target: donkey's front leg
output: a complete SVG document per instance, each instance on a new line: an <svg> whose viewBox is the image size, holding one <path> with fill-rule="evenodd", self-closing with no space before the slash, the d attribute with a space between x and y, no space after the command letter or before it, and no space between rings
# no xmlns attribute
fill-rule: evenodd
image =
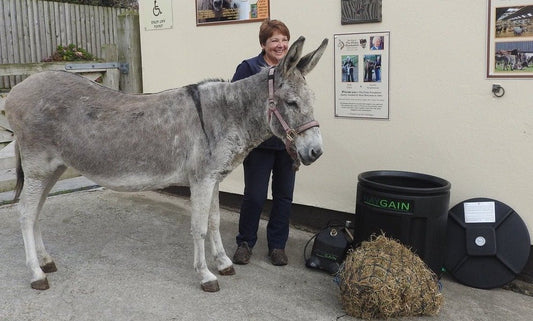
<svg viewBox="0 0 533 321"><path fill-rule="evenodd" d="M201 286L204 291L209 292L215 292L219 290L219 287L217 278L207 267L205 256L205 240L208 230L208 219L214 187L217 182L211 181L204 181L200 183L191 184L191 206L192 210L191 217L191 232L194 243L194 267L201 280Z"/></svg>
<svg viewBox="0 0 533 321"><path fill-rule="evenodd" d="M209 215L209 223L208 227L209 231L208 235L211 243L211 247L213 255L216 261L218 270L221 275L234 275L235 271L233 265L233 263L227 255L223 245L220 233L220 215L219 202L218 191L218 182L213 189L213 194L211 203L211 207Z"/></svg>

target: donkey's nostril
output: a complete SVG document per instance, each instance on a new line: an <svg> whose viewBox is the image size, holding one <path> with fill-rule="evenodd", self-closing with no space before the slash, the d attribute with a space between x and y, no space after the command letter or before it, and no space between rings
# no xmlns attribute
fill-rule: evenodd
<svg viewBox="0 0 533 321"><path fill-rule="evenodd" d="M310 153L313 160L315 160L319 158L322 154L322 150L320 148L319 150L311 149L311 152Z"/></svg>

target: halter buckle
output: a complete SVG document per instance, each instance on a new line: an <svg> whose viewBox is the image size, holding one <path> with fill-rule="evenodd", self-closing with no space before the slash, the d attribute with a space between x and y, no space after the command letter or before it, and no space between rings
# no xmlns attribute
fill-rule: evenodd
<svg viewBox="0 0 533 321"><path fill-rule="evenodd" d="M286 132L286 136L287 140L291 142L291 143L294 142L295 139L298 134L295 130L289 128Z"/></svg>

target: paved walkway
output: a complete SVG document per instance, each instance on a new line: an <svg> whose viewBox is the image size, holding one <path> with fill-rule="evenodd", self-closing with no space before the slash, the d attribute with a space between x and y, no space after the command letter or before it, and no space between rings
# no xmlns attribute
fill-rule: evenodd
<svg viewBox="0 0 533 321"><path fill-rule="evenodd" d="M48 291L34 291L29 287L30 275L25 266L23 243L19 228L18 217L13 205L0 205L0 320L26 321L99 320L218 320L357 320L345 315L338 298L339 289L328 274L304 268L303 249L312 234L292 228L287 251L290 262L286 267L272 267L267 257L264 221L260 227L260 237L250 264L246 266L236 266L236 276L220 277L221 292L215 293L203 293L193 270L192 243L189 232L189 200L153 192L133 193L120 193L101 189L51 196L45 206L41 224L45 241L58 266L58 272L48 275L51 287ZM487 290L472 289L444 277L442 284L445 303L438 316L407 318L401 320L508 320L519 321L531 320L533 313L533 297L501 289ZM234 238L237 228L238 213L223 209L221 227L223 241L230 256L235 249ZM207 263L214 270L213 262L210 258Z"/></svg>

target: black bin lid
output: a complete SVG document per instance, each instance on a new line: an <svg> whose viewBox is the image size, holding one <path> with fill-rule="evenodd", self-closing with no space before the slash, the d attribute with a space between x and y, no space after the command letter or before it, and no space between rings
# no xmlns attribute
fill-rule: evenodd
<svg viewBox="0 0 533 321"><path fill-rule="evenodd" d="M526 225L517 213L504 203L488 198L472 198L456 205L449 212L447 230L447 253L445 261L445 268L452 276L465 285L485 289L500 287L510 282L522 271L528 260L530 249L530 238Z"/></svg>

